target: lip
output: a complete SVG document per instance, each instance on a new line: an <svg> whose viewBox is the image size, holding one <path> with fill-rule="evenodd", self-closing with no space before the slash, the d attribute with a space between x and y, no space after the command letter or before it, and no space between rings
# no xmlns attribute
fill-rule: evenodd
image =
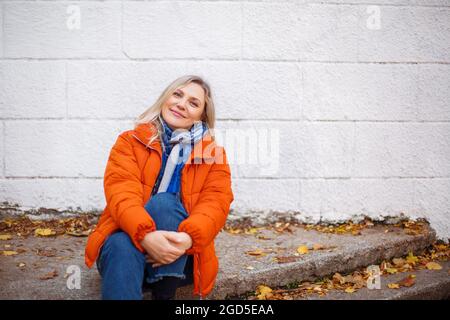
<svg viewBox="0 0 450 320"><path fill-rule="evenodd" d="M171 109L169 109L174 115L175 116L179 118L185 118L183 115L178 112Z"/></svg>

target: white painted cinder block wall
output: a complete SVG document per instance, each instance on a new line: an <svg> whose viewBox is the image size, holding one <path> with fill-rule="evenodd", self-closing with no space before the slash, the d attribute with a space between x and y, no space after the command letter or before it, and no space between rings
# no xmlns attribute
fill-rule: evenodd
<svg viewBox="0 0 450 320"><path fill-rule="evenodd" d="M197 74L205 77L214 89L219 129L232 128L260 132L266 128L279 133L279 169L269 175L260 168L265 157L258 157L258 164L232 164L234 194L233 214L260 217L279 212L293 214L306 221L339 221L364 215L379 219L388 216L427 217L442 239L450 236L450 0L371 0L372 8L362 0L277 1L0 1L0 133L0 200L18 204L23 208L102 209L105 203L102 178L109 150L120 132L131 128L133 119L151 104L170 81L183 74ZM80 29L72 29L74 10L80 11ZM221 140L231 155L232 141L224 134Z"/></svg>

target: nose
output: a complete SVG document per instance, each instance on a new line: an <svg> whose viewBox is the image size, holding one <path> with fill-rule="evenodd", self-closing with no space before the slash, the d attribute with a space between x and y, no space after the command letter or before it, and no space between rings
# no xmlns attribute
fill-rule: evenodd
<svg viewBox="0 0 450 320"><path fill-rule="evenodd" d="M177 103L177 107L182 110L185 110L185 105L187 102L187 100L181 100Z"/></svg>

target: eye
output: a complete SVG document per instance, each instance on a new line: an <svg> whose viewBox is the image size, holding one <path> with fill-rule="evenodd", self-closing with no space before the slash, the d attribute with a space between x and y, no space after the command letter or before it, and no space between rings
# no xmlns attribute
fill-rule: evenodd
<svg viewBox="0 0 450 320"><path fill-rule="evenodd" d="M179 92L174 92L173 94L176 96L181 96Z"/></svg>
<svg viewBox="0 0 450 320"><path fill-rule="evenodd" d="M191 103L194 107L198 107L198 104L193 102Z"/></svg>

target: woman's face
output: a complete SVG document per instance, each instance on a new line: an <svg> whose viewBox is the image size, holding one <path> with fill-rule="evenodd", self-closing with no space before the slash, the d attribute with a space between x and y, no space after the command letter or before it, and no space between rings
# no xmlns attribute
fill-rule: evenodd
<svg viewBox="0 0 450 320"><path fill-rule="evenodd" d="M166 101L163 105L161 113L163 118L171 129L175 130L181 128L189 130L195 122L201 120L205 107L205 94L203 89L198 83L190 83L182 87L178 87Z"/></svg>

